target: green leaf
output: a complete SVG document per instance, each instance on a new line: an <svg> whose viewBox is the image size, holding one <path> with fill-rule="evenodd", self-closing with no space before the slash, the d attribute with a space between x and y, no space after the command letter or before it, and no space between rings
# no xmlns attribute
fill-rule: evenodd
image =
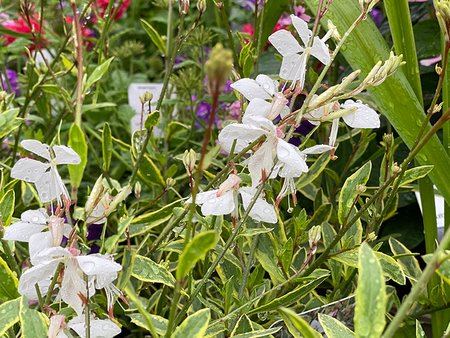
<svg viewBox="0 0 450 338"><path fill-rule="evenodd" d="M132 301L134 305L138 310L142 317L140 317L140 322L144 324L139 326L146 328L155 338L157 336L156 332L156 328L153 322L152 316L149 313L146 308L142 303L139 297L136 293L132 286L132 283L129 283L124 286L124 290L128 298ZM164 331L166 330L167 326L166 323Z"/></svg>
<svg viewBox="0 0 450 338"><path fill-rule="evenodd" d="M16 298L20 296L17 291L18 281L16 276L11 270L6 262L5 262L1 256L0 258L0 299L1 301L10 300ZM9 245L5 242L3 242L3 245Z"/></svg>
<svg viewBox="0 0 450 338"><path fill-rule="evenodd" d="M144 29L147 33L152 41L163 55L165 56L166 54L166 49L163 40L159 34L148 22L143 19L140 19L142 25Z"/></svg>
<svg viewBox="0 0 450 338"><path fill-rule="evenodd" d="M281 327L276 327L278 328L273 328L257 330L250 332L239 334L231 337L236 338L252 338L265 337L263 338L269 337L273 337L271 336L281 330Z"/></svg>
<svg viewBox="0 0 450 338"><path fill-rule="evenodd" d="M4 337L9 328L10 328L19 321L19 309L21 298L19 298L12 300L8 301L0 305L0 337Z"/></svg>
<svg viewBox="0 0 450 338"><path fill-rule="evenodd" d="M240 53L239 54L239 64L243 72L243 76L246 77L252 76L251 75L254 66L253 53L253 47L252 43L249 42L244 45L243 46Z"/></svg>
<svg viewBox="0 0 450 338"><path fill-rule="evenodd" d="M152 159L145 153L140 163L138 174L141 179L151 184L157 184L163 187L165 187L166 184L161 172ZM133 159L133 166L135 163L135 158L131 158Z"/></svg>
<svg viewBox="0 0 450 338"><path fill-rule="evenodd" d="M358 281L355 298L356 304L354 320L355 324L355 331L356 337L364 337L377 338L381 336L385 326L385 310L387 302L387 298L385 284L381 266L375 254L367 243L363 243L359 250L359 254L358 271L359 269Z"/></svg>
<svg viewBox="0 0 450 338"><path fill-rule="evenodd" d="M92 73L88 78L86 82L86 85L84 89L85 90L89 89L93 84L101 79L107 71L110 65L114 58L113 56L105 61L100 65L96 67Z"/></svg>
<svg viewBox="0 0 450 338"><path fill-rule="evenodd" d="M279 312L289 331L293 336L295 338L320 338L323 336L310 327L310 326L304 319L299 316L293 311L289 309L285 308L279 308Z"/></svg>
<svg viewBox="0 0 450 338"><path fill-rule="evenodd" d="M442 262L440 262L439 266L436 272L447 284L450 284L450 260L447 258ZM433 254L429 254L422 256L423 260L428 264L432 261ZM446 250L444 254L448 256L450 253L450 251Z"/></svg>
<svg viewBox="0 0 450 338"><path fill-rule="evenodd" d="M408 184L426 176L433 170L434 166L432 165L423 165L425 166L420 166L416 167L406 170L404 174L401 178L400 185L400 187Z"/></svg>
<svg viewBox="0 0 450 338"><path fill-rule="evenodd" d="M390 237L389 240L389 245L391 250L394 255L400 257L395 257L396 260L401 267L405 274L410 280L412 284L416 284L415 283L422 273L419 264L417 260L413 255L413 253L400 242L394 238Z"/></svg>
<svg viewBox="0 0 450 338"><path fill-rule="evenodd" d="M357 189L358 185L365 185L369 178L371 170L372 165L370 161L369 161L353 174L347 178L341 190L339 198L338 216L340 224L342 225L346 222L351 210L353 206L358 193Z"/></svg>
<svg viewBox="0 0 450 338"><path fill-rule="evenodd" d="M112 141L111 130L109 124L106 122L104 125L102 133L102 144L103 166L103 170L104 172L108 172L110 166L112 155Z"/></svg>
<svg viewBox="0 0 450 338"><path fill-rule="evenodd" d="M423 109L406 77L402 71L398 71L385 80L383 84L368 90L380 110L387 118L410 149L416 142L421 122L425 117ZM388 60L390 48L377 28L371 20L363 20L350 36L341 52L352 68L362 70L360 78L364 78L376 63L381 60ZM448 168L450 168L450 158L437 135L434 135L419 153L416 158L421 165L434 164L434 170L429 174L432 180L446 200L450 200L450 183L448 179ZM328 9L324 18L321 22L325 27L328 18L334 23L341 35L347 30L361 12L357 1L334 1ZM318 0L305 0L307 4L314 13L317 9ZM431 128L427 125L425 133Z"/></svg>
<svg viewBox="0 0 450 338"><path fill-rule="evenodd" d="M271 242L268 235L261 235L258 240L257 247L255 254L258 261L264 269L264 270L268 272L274 284L278 284L284 281L285 279L279 268L278 263L278 259L274 251L274 247L273 242Z"/></svg>
<svg viewBox="0 0 450 338"><path fill-rule="evenodd" d="M158 124L160 120L160 112L156 110L149 114L145 121L145 127L148 131L149 130L157 125L159 125Z"/></svg>
<svg viewBox="0 0 450 338"><path fill-rule="evenodd" d="M14 190L8 190L6 194L4 195L0 201L0 219L2 223L3 226L7 226L11 224L12 216L14 211L15 199L15 195Z"/></svg>
<svg viewBox="0 0 450 338"><path fill-rule="evenodd" d="M327 166L329 161L330 161L330 156L328 152L326 152L319 156L315 162L311 166L306 174L301 175L299 179L295 182L297 190L300 190L315 180L322 172Z"/></svg>
<svg viewBox="0 0 450 338"><path fill-rule="evenodd" d="M288 12L290 10L289 5L289 0L278 0L276 1L266 1L264 8L264 12L263 19L264 17L263 28L260 38L260 43L258 47L264 48L268 39L269 35L272 34L274 28L280 17L284 12Z"/></svg>
<svg viewBox="0 0 450 338"><path fill-rule="evenodd" d="M248 316L244 314L245 315L240 316L240 317L233 330L231 334L231 337L235 336L235 335L248 332L252 332L254 330L253 325L251 321Z"/></svg>
<svg viewBox="0 0 450 338"><path fill-rule="evenodd" d="M171 273L163 266L160 265L148 258L143 256L137 255L135 258L133 267L132 276L143 282L157 283L161 283L171 287L173 287L175 283L175 279Z"/></svg>
<svg viewBox="0 0 450 338"><path fill-rule="evenodd" d="M175 331L172 336L172 338L187 338L185 337L194 338L199 338L204 337L207 329L210 318L210 309L206 308L198 311L192 315L188 316Z"/></svg>
<svg viewBox="0 0 450 338"><path fill-rule="evenodd" d="M86 142L84 133L78 125L74 123L71 127L69 131L69 139L68 143L71 148L79 155L81 160L80 164L74 165L68 165L70 180L72 186L72 190L78 191L77 190L82 180L83 174L87 163L87 159L88 147Z"/></svg>
<svg viewBox="0 0 450 338"><path fill-rule="evenodd" d="M313 290L329 277L329 270L316 269L308 278L308 282L302 285L298 286L293 290L284 294L281 296L267 303L247 312L247 315L275 310L282 306L288 306L299 301Z"/></svg>
<svg viewBox="0 0 450 338"><path fill-rule="evenodd" d="M420 323L417 319L416 321L416 338L426 338L425 332L424 331L420 324Z"/></svg>
<svg viewBox="0 0 450 338"><path fill-rule="evenodd" d="M19 113L19 109L18 108L14 108L5 111L2 113L0 113L0 138L2 138L7 135L9 134L21 124L20 120L16 119Z"/></svg>
<svg viewBox="0 0 450 338"><path fill-rule="evenodd" d="M319 313L318 317L323 329L325 333L328 338L350 338L355 336L354 333L338 320L328 315L321 313Z"/></svg>
<svg viewBox="0 0 450 338"><path fill-rule="evenodd" d="M47 323L48 319L41 313L28 307L28 301L25 296L21 298L19 315L22 333L21 337L27 338L46 337L48 333L48 327Z"/></svg>
<svg viewBox="0 0 450 338"><path fill-rule="evenodd" d="M167 330L168 320L160 316L151 314L148 314L148 316L153 325L155 332L161 336L165 335L165 334ZM136 314L131 314L127 315L131 318L131 322L142 328L146 329L147 331L151 331L150 330L147 325L145 319L143 315L139 313L134 313Z"/></svg>
<svg viewBox="0 0 450 338"><path fill-rule="evenodd" d="M374 252L375 255L379 261L383 270L385 276L391 279L397 283L401 285L405 285L405 275L400 265L391 257L383 253L379 252ZM358 257L357 248L345 251L331 257L333 259L349 266L354 267L358 267L359 262Z"/></svg>
<svg viewBox="0 0 450 338"><path fill-rule="evenodd" d="M211 250L216 245L218 240L218 234L214 231L207 231L199 234L192 239L186 246L179 258L179 262L176 273L176 279L180 280L185 277L198 261L204 258L209 250Z"/></svg>

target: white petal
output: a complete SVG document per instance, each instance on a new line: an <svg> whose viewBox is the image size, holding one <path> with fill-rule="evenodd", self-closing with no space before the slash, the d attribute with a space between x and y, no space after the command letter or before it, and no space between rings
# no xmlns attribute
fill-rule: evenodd
<svg viewBox="0 0 450 338"><path fill-rule="evenodd" d="M35 234L39 233L46 228L46 224L39 224L24 222L19 221L19 222L12 224L6 228L5 233L2 239L9 240L13 240L17 241L28 242L31 236Z"/></svg>
<svg viewBox="0 0 450 338"><path fill-rule="evenodd" d="M29 246L30 261L34 265L38 264L40 262L41 258L35 259L40 253L47 249L52 247L53 242L53 238L50 232L41 232L43 233L38 233L33 235L30 237Z"/></svg>
<svg viewBox="0 0 450 338"><path fill-rule="evenodd" d="M70 235L72 231L72 228L70 224L65 223L64 225L63 232L64 236L68 238L69 238Z"/></svg>
<svg viewBox="0 0 450 338"><path fill-rule="evenodd" d="M103 320L91 318L90 321L90 338L111 338L121 333L120 327L110 320ZM82 338L86 338L86 332L84 315L73 318L73 319L68 322L68 326L72 329Z"/></svg>
<svg viewBox="0 0 450 338"><path fill-rule="evenodd" d="M321 39L316 36L314 39L313 45L311 49L311 54L317 58L322 64L326 65L330 63L331 59L329 52L328 47Z"/></svg>
<svg viewBox="0 0 450 338"><path fill-rule="evenodd" d="M309 40L312 34L312 33L311 29L310 31L306 22L300 18L294 15L290 15L292 22L292 23L300 37L304 45L307 46L309 42Z"/></svg>
<svg viewBox="0 0 450 338"><path fill-rule="evenodd" d="M316 145L312 147L307 148L302 151L303 154L321 154L325 152L329 151L334 148L332 146L326 145L320 144L322 145Z"/></svg>
<svg viewBox="0 0 450 338"><path fill-rule="evenodd" d="M351 100L348 100L340 106L344 109L348 109L354 107L358 109L354 112L343 116L343 119L346 124L353 128L367 128L371 129L380 127L380 120L377 112L368 106L359 101L355 102Z"/></svg>
<svg viewBox="0 0 450 338"><path fill-rule="evenodd" d="M277 216L273 205L262 199L262 198L258 197L255 202L248 215L255 220L273 224L277 223ZM240 192L242 197L243 205L245 211L254 197L256 189L248 187L241 187Z"/></svg>
<svg viewBox="0 0 450 338"><path fill-rule="evenodd" d="M264 74L259 74L256 78L255 80L266 92L272 96L277 92L277 83L268 76Z"/></svg>
<svg viewBox="0 0 450 338"><path fill-rule="evenodd" d="M335 143L336 141L339 128L339 118L337 118L332 121L332 125L329 138L329 145L333 147L335 146Z"/></svg>
<svg viewBox="0 0 450 338"><path fill-rule="evenodd" d="M40 208L36 210L28 210L22 213L21 216L21 220L25 222L29 222L41 224L46 224L48 219L48 215L45 209L41 208Z"/></svg>
<svg viewBox="0 0 450 338"><path fill-rule="evenodd" d="M55 168L49 168L51 170L42 175L40 179L35 182L36 188L38 192L40 198L43 203L49 202L55 199L59 200L61 195L65 196L66 199L70 199L69 193L68 193L67 189L61 179L59 174Z"/></svg>
<svg viewBox="0 0 450 338"><path fill-rule="evenodd" d="M50 147L46 144L44 144L39 141L31 139L27 140L24 140L20 143L23 148L46 159L49 161L51 160L50 151L49 152Z"/></svg>
<svg viewBox="0 0 450 338"><path fill-rule="evenodd" d="M216 195L212 196L204 202L201 208L202 213L204 216L211 215L224 215L229 214L234 211L235 207L234 198L233 194L235 192L231 190L218 197Z"/></svg>
<svg viewBox="0 0 450 338"><path fill-rule="evenodd" d="M270 42L277 50L283 57L294 54L299 53L303 51L303 49L298 42L290 32L286 30L282 29L270 35L268 39Z"/></svg>
<svg viewBox="0 0 450 338"><path fill-rule="evenodd" d="M53 150L55 154L55 157L56 163L61 164L79 164L81 161L80 156L71 148L66 146L58 145L57 146L53 146Z"/></svg>
<svg viewBox="0 0 450 338"><path fill-rule="evenodd" d="M246 99L250 101L255 98L270 99L271 97L255 80L247 78L243 78L231 84L231 87L236 90L243 95Z"/></svg>
<svg viewBox="0 0 450 338"><path fill-rule="evenodd" d="M73 308L78 315L82 314L84 307L82 299L80 296L81 294L83 298L87 298L86 285L85 280L84 282L82 271L78 267L77 262L73 259L67 259L65 265L64 276L62 281L60 290L59 295L63 301ZM89 295L92 296L91 292Z"/></svg>
<svg viewBox="0 0 450 338"><path fill-rule="evenodd" d="M303 173L308 172L308 167L305 160L306 156L295 146L279 138L277 146L277 156L279 161L283 163L283 166L279 173L280 177L299 177Z"/></svg>
<svg viewBox="0 0 450 338"><path fill-rule="evenodd" d="M198 193L196 196L196 200L195 200L197 205L200 205L204 203L208 200L212 198L217 194L218 190L217 188L216 190L214 190ZM188 197L190 198L184 203L192 203L192 197Z"/></svg>
<svg viewBox="0 0 450 338"><path fill-rule="evenodd" d="M231 150L233 142L236 138L236 142L234 150L235 153L241 151L260 136L267 132L259 128L254 127L250 125L236 123L228 125L221 131L218 137L218 140L222 147L224 151L229 153Z"/></svg>
<svg viewBox="0 0 450 338"><path fill-rule="evenodd" d="M81 269L87 276L106 274L113 273L121 270L122 269L121 265L113 261L110 257L98 254L94 254L96 255L78 256L76 258Z"/></svg>
<svg viewBox="0 0 450 338"><path fill-rule="evenodd" d="M43 250L33 257L35 264L34 262L35 265L47 263L47 262L56 260L61 261L65 259L66 257L70 257L72 256L69 251L65 248L59 247L50 247L50 248Z"/></svg>
<svg viewBox="0 0 450 338"><path fill-rule="evenodd" d="M17 161L11 170L11 177L34 183L36 180L40 179L49 167L50 165L47 163L43 163L39 161L28 158L22 158Z"/></svg>
<svg viewBox="0 0 450 338"><path fill-rule="evenodd" d="M300 80L303 85L306 71L306 66L304 54L293 54L283 57L282 63L279 75L282 79L295 81Z"/></svg>
<svg viewBox="0 0 450 338"><path fill-rule="evenodd" d="M251 100L248 105L245 111L243 118L243 123L246 124L251 124L251 122L247 121L247 118L251 116L257 116L266 118L269 116L271 109L272 105L271 103L259 98L254 98L256 99Z"/></svg>
<svg viewBox="0 0 450 338"><path fill-rule="evenodd" d="M248 167L252 182L252 186L254 187L260 184L262 179L262 173L264 172L266 176L270 175L273 166L274 152L275 146L274 142L277 141L273 138L269 138L248 160Z"/></svg>
<svg viewBox="0 0 450 338"><path fill-rule="evenodd" d="M21 276L19 280L18 290L21 295L31 293L34 288L35 290L35 284L41 281L47 280L51 278L54 274L57 266L59 264L59 260L51 260L41 264L37 265L25 271Z"/></svg>

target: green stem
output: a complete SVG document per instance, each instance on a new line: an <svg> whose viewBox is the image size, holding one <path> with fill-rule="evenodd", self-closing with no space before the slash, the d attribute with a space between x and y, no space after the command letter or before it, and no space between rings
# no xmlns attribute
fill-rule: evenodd
<svg viewBox="0 0 450 338"><path fill-rule="evenodd" d="M76 95L75 120L75 124L81 127L82 108L83 100L83 79L84 75L83 54L83 46L81 30L76 4L74 0L71 1L73 16L73 22L75 34L75 40L74 40L76 52L77 64L77 72Z"/></svg>
<svg viewBox="0 0 450 338"><path fill-rule="evenodd" d="M226 11L225 6L223 2L219 2L221 3L216 3L216 8L219 10L221 17L222 22L224 26L225 31L227 32L228 42L230 49L232 50L234 62L234 67L241 76L242 76L242 71L239 64L239 59L236 48L228 18L229 17Z"/></svg>
<svg viewBox="0 0 450 338"><path fill-rule="evenodd" d="M385 338L391 338L399 328L405 318L413 307L419 297L425 289L428 283L441 263L442 256L445 256L445 250L450 244L450 231L446 231L444 237L428 263L422 274L412 288L411 291L403 301L394 318L390 323L382 337Z"/></svg>
<svg viewBox="0 0 450 338"><path fill-rule="evenodd" d="M86 338L90 338L90 317L89 300L90 296L89 295L89 285L88 276L85 274L83 275L86 287L86 300L87 298L85 309L84 308L85 314L85 332Z"/></svg>
<svg viewBox="0 0 450 338"><path fill-rule="evenodd" d="M45 307L47 305L49 305L53 291L58 279L58 276L64 265L63 263L59 263L59 264L56 269L54 274L50 285L45 299L44 302L43 307Z"/></svg>

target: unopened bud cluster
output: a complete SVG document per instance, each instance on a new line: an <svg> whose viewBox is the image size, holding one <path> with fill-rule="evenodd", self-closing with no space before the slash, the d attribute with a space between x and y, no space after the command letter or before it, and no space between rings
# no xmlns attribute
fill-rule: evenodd
<svg viewBox="0 0 450 338"><path fill-rule="evenodd" d="M448 0L434 0L434 5L436 12L436 16L438 20L441 29L444 33L445 35L446 41L450 41L450 1Z"/></svg>
<svg viewBox="0 0 450 338"><path fill-rule="evenodd" d="M218 43L213 48L210 53L209 58L205 64L205 70L208 77L208 86L211 94L215 93L219 93L224 85L233 66L233 62L232 53L229 49L224 48L222 44Z"/></svg>

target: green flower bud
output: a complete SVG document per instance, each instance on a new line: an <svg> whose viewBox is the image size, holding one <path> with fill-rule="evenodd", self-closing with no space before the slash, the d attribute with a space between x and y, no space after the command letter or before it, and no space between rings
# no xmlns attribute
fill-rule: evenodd
<svg viewBox="0 0 450 338"><path fill-rule="evenodd" d="M211 95L220 93L226 81L233 66L233 61L232 52L228 49L224 48L220 42L214 46L209 55L209 59L206 61L205 66L206 74L208 77L208 87Z"/></svg>

